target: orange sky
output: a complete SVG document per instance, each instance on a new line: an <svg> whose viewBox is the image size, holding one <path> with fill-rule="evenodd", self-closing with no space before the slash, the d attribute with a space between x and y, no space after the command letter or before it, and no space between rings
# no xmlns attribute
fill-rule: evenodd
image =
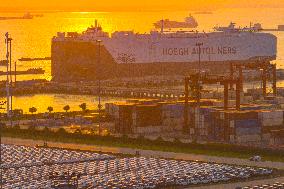
<svg viewBox="0 0 284 189"><path fill-rule="evenodd" d="M37 9L42 10L54 10L87 11L115 11L148 10L209 10L207 9L214 10L219 8L230 7L284 7L284 0L0 0L0 11L19 10L24 10L24 11Z"/></svg>

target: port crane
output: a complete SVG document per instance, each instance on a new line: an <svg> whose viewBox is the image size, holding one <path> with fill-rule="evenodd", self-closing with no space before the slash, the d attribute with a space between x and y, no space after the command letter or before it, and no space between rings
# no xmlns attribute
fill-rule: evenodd
<svg viewBox="0 0 284 189"><path fill-rule="evenodd" d="M236 110L240 110L240 96L242 89L242 80L237 77L210 75L206 73L202 74L197 73L199 74L192 74L186 77L185 78L185 97L184 118L184 131L186 132L190 129L188 123L189 120L188 115L189 102L190 96L189 98L190 88L192 93L191 99L197 102L196 105L200 106L201 93L202 85L204 84L208 85L215 84L220 84L224 86L224 109L227 110L228 108L229 90L229 86L232 85L236 85L236 107L235 105ZM194 123L193 125L193 132L191 133L196 133L195 128L196 130L196 127Z"/></svg>
<svg viewBox="0 0 284 189"><path fill-rule="evenodd" d="M262 91L263 97L267 97L267 84L268 78L272 76L272 84L273 96L276 97L277 95L277 84L276 65L269 62L261 62L258 61L250 63L245 64L235 63L231 63L230 68L230 72L229 76L219 75L211 75L207 73L202 73L200 72L195 74L191 74L185 78L185 87L184 85L185 93L184 91L185 96L184 119L184 128L183 130L187 133L190 129L193 129L192 133L196 134L195 128L196 130L195 120L192 128L189 128L188 119L189 98L190 100L189 93L191 89L191 99L197 102L196 104L200 107L200 103L201 95L202 85L207 84L205 85L218 84L223 85L224 91L224 110L228 110L229 90L233 90L235 85L236 98L236 102L235 109L240 111L241 99L241 92L243 92L243 70L261 70Z"/></svg>
<svg viewBox="0 0 284 189"><path fill-rule="evenodd" d="M276 70L277 72L276 64L271 64L271 63L267 61L259 62L261 61L257 61L253 62L244 64L238 63L231 63L230 66L230 76L233 77L236 72L239 76L239 80L243 80L243 70L254 70L261 71L261 74L262 90L263 88L262 93L263 97L267 97L267 82L270 77L272 80L272 86L273 96L277 96L277 75ZM230 86L231 90L233 88L231 84ZM243 90L243 86L241 86L241 90Z"/></svg>

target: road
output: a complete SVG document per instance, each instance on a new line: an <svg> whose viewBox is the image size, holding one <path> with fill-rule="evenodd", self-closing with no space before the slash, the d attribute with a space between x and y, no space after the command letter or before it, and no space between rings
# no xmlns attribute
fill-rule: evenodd
<svg viewBox="0 0 284 189"><path fill-rule="evenodd" d="M261 180L258 180L245 182L231 183L227 184L223 184L209 185L197 187L191 187L187 189L193 189L191 188L198 189L234 189L239 186L242 187L248 186L252 186L268 184L273 184L277 182L284 183L284 177L281 177L277 178Z"/></svg>

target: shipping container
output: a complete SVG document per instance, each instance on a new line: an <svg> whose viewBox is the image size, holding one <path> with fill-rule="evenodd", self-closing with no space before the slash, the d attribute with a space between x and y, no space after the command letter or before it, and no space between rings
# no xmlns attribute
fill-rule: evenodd
<svg viewBox="0 0 284 189"><path fill-rule="evenodd" d="M136 119L137 127L138 127L157 126L162 125L162 113L160 106L156 105L136 105L135 108Z"/></svg>

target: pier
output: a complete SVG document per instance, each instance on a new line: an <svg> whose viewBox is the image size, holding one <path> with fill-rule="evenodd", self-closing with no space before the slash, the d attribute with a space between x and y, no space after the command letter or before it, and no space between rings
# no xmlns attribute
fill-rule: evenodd
<svg viewBox="0 0 284 189"><path fill-rule="evenodd" d="M97 85L76 85L78 84L70 85L65 85L56 83L48 82L39 82L33 81L35 82L18 82L16 87L13 88L14 95L38 94L43 93L71 94L90 95L99 95L99 91ZM183 97L184 93L182 89L173 88L171 89L163 89L159 87L154 88L122 87L108 87L104 86L106 87L101 87L100 94L102 96L116 97L135 98L145 98L174 99L178 99ZM5 96L5 83L0 84L0 96Z"/></svg>
<svg viewBox="0 0 284 189"><path fill-rule="evenodd" d="M119 97L138 98L152 98L171 99L178 99L184 97L184 93L183 90L175 89L151 89L127 88L119 88L105 87L101 89L101 95L104 96L114 96Z"/></svg>

